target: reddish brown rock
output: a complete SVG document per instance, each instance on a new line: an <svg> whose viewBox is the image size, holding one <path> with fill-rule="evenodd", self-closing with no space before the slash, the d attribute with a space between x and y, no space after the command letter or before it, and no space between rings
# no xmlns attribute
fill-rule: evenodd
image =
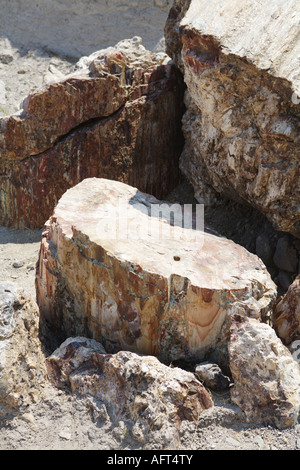
<svg viewBox="0 0 300 470"><path fill-rule="evenodd" d="M180 359L202 360L205 354L215 347L221 327L227 315L236 312L256 318L260 318L265 315L276 295L276 289L264 265L259 259L231 241L202 231L181 227L178 223L171 227L168 218L170 207L155 198L121 182L94 178L85 180L66 192L60 200L53 215L46 225L42 240L36 279L38 304L40 308L42 324L49 326L62 340L69 336L87 336L101 342L106 350L115 351L120 349L155 355L165 361ZM164 219L160 218L151 211L163 211Z"/></svg>
<svg viewBox="0 0 300 470"><path fill-rule="evenodd" d="M109 116L125 104L127 93L125 88L121 86L119 77L103 73L101 77L94 77L77 73L69 76L59 82L50 83L40 90L33 93L24 100L22 112L18 115L13 115L2 119L1 126L3 132L0 159L15 160L22 160L27 157L38 154L48 149L61 137L79 125L94 118Z"/></svg>
<svg viewBox="0 0 300 470"><path fill-rule="evenodd" d="M1 121L0 148L0 223L8 226L33 228L43 226L61 195L68 189L87 177L104 177L123 181L155 194L159 197L165 197L178 181L179 175L178 161L183 145L181 128L183 85L176 69L163 54L151 54L143 48L138 40L120 42L115 48L109 48L82 59L73 73L59 82L50 84L26 98L22 114L5 118Z"/></svg>
<svg viewBox="0 0 300 470"><path fill-rule="evenodd" d="M56 387L68 387L75 393L100 399L107 407L110 417L114 422L126 419L129 432L142 444L150 444L154 439L160 442L160 448L176 448L180 442L179 433L182 421L187 420L197 422L201 413L214 405L210 395L192 373L178 368L168 367L160 362L154 356L142 356L125 350L115 354L107 354L100 343L83 337L76 337L67 339L46 361L49 379Z"/></svg>
<svg viewBox="0 0 300 470"><path fill-rule="evenodd" d="M173 0L173 4L169 12L166 22L164 31L165 35L166 45L166 51L169 56L172 57L178 67L179 67L183 73L184 71L181 54L182 45L182 41L180 31L180 24L189 8L191 0Z"/></svg>
<svg viewBox="0 0 300 470"><path fill-rule="evenodd" d="M290 345L294 341L300 339L300 276L298 276L290 286L285 295L281 297L274 307L273 312L274 327L279 337L283 340L286 345Z"/></svg>
<svg viewBox="0 0 300 470"><path fill-rule="evenodd" d="M181 170L193 185L197 201L207 201L208 186L226 197L254 207L264 213L276 229L300 237L300 194L299 139L300 133L299 106L300 84L298 70L298 34L299 12L296 0L289 3L288 7L279 0L254 2L250 0L239 2L213 0L209 4L203 0L175 0L166 25L167 50L183 73L188 90L186 101L187 109L183 123L186 144L180 160Z"/></svg>

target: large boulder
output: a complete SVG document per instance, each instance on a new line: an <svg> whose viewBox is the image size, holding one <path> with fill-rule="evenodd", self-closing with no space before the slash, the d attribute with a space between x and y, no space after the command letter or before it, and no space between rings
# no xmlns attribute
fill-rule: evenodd
<svg viewBox="0 0 300 470"><path fill-rule="evenodd" d="M182 224L182 206L165 203L124 183L103 179L91 178L83 181L63 195L46 225L42 239L36 277L37 299L40 308L42 324L57 334L60 342L70 336L87 336L101 342L107 351L129 350L145 354L152 354L164 361L171 361L183 358L189 360L202 360L205 354L215 346L222 325L227 315L235 312L260 319L266 316L276 295L276 289L265 267L259 258L233 242L201 230L201 211L197 212L194 222L190 213L192 225L188 225L188 205L183 206L186 225Z"/></svg>
<svg viewBox="0 0 300 470"><path fill-rule="evenodd" d="M0 121L0 224L22 228L40 228L45 223L60 197L66 190L88 177L104 177L118 180L137 186L142 190L154 193L159 197L165 197L177 184L179 177L178 161L183 145L181 122L183 111L183 82L181 76L166 54L147 51L142 45L140 38L135 37L81 59L70 74L56 82L50 83L27 97L19 114L6 117Z"/></svg>
<svg viewBox="0 0 300 470"><path fill-rule="evenodd" d="M214 406L210 395L192 373L179 368L169 367L161 363L154 356L144 356L126 351L122 351L115 354L107 354L100 343L83 337L68 338L46 361L48 374L51 383L60 388L69 388L74 393L84 396L89 396L99 400L104 403L113 422L128 420L130 431L134 438L142 444L150 444L152 439L160 442L161 448L176 448L179 443L179 431L183 420L197 422L202 411Z"/></svg>
<svg viewBox="0 0 300 470"><path fill-rule="evenodd" d="M8 282L0 282L0 415L18 412L23 410L31 403L35 403L40 399L46 379L46 370L44 358L39 337L39 310L32 298L27 296L23 290Z"/></svg>
<svg viewBox="0 0 300 470"><path fill-rule="evenodd" d="M258 322L254 319L233 315L230 320L228 348L229 354L229 363L234 385L231 390L231 400L244 411L247 421L274 426L282 429L295 426L298 421L300 406L300 366L293 358L290 352L282 343L271 326Z"/></svg>
<svg viewBox="0 0 300 470"><path fill-rule="evenodd" d="M183 122L186 144L180 160L180 168L194 186L196 199L201 202L211 203L215 191L226 197L254 207L264 213L276 229L300 236L300 189L299 150L300 129L299 112L300 82L298 60L299 52L298 27L300 16L297 0L287 3L280 0L254 2L250 0L236 1L175 0L165 27L167 51L184 74L184 78L188 89L186 97L187 110Z"/></svg>

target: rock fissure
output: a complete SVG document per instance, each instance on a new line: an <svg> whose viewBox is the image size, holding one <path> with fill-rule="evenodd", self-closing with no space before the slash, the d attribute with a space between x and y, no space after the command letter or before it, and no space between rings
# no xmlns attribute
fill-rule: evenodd
<svg viewBox="0 0 300 470"><path fill-rule="evenodd" d="M124 108L125 104L124 104L111 115L92 118L87 121L83 122L72 128L65 134L60 136L54 141L52 143L50 148L62 143L66 140L73 136L74 133L81 133L81 131L84 133L96 126L106 119L113 118L121 113ZM27 159L29 162L33 159L38 159L42 157L45 151L37 154L30 155L20 160L25 164ZM48 150L50 149L45 149Z"/></svg>

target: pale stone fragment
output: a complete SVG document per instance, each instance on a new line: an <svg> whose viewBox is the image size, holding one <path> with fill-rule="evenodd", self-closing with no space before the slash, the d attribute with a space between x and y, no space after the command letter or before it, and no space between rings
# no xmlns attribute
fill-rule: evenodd
<svg viewBox="0 0 300 470"><path fill-rule="evenodd" d="M239 316L231 316L230 339L228 344L229 356L229 363L234 385L231 389L231 400L245 412L246 420L282 428L292 427L297 424L300 406L300 366L293 358L289 351L277 336L273 328L266 324L260 323L255 320Z"/></svg>
<svg viewBox="0 0 300 470"><path fill-rule="evenodd" d="M27 405L36 402L41 398L43 387L46 381L46 370L44 360L44 356L39 338L39 313L37 305L31 298L26 296L22 289L18 289L14 284L7 282L0 282L0 414L6 414L20 411L25 409Z"/></svg>

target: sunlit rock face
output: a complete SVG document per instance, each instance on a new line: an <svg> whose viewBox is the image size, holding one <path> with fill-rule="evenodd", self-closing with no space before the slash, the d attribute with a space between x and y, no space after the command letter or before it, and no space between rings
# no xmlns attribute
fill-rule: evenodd
<svg viewBox="0 0 300 470"><path fill-rule="evenodd" d="M230 319L230 338L228 344L230 368L234 382L231 392L231 400L244 411L247 421L284 428L295 426L298 421L300 406L300 366L294 359L290 352L284 345L273 329L269 325L234 314Z"/></svg>
<svg viewBox="0 0 300 470"><path fill-rule="evenodd" d="M300 237L300 203L299 138L300 134L299 107L300 83L298 59L299 54L298 27L300 15L296 0L287 5L280 0L256 2L222 1L175 0L165 27L167 51L184 74L188 90L186 97L187 112L184 117L183 126L186 142L180 162L181 169L193 185L197 201L209 203L211 188L224 196L255 207L265 214L277 229Z"/></svg>
<svg viewBox="0 0 300 470"><path fill-rule="evenodd" d="M42 239L36 281L38 303L40 308L42 324L49 326L61 340L71 336L82 335L101 341L107 351L127 350L154 355L166 361L178 359L201 359L210 349L215 347L221 327L227 315L234 312L259 319L267 313L276 293L275 286L261 260L233 242L202 230L197 230L199 215L189 229L182 222L182 207L164 204L155 198L123 183L104 179L91 178L83 181L63 195L46 225ZM171 210L180 212L170 225Z"/></svg>
<svg viewBox="0 0 300 470"><path fill-rule="evenodd" d="M105 177L131 184L160 198L164 198L177 185L179 178L179 159L183 146L181 123L184 107L183 100L184 86L181 74L164 53L153 53L143 48L140 37L122 41L115 46L94 53L88 57L84 57L77 63L72 72L59 80L47 84L27 97L19 114L9 116L0 120L0 224L20 228L38 228L43 226L64 192L87 177Z"/></svg>

